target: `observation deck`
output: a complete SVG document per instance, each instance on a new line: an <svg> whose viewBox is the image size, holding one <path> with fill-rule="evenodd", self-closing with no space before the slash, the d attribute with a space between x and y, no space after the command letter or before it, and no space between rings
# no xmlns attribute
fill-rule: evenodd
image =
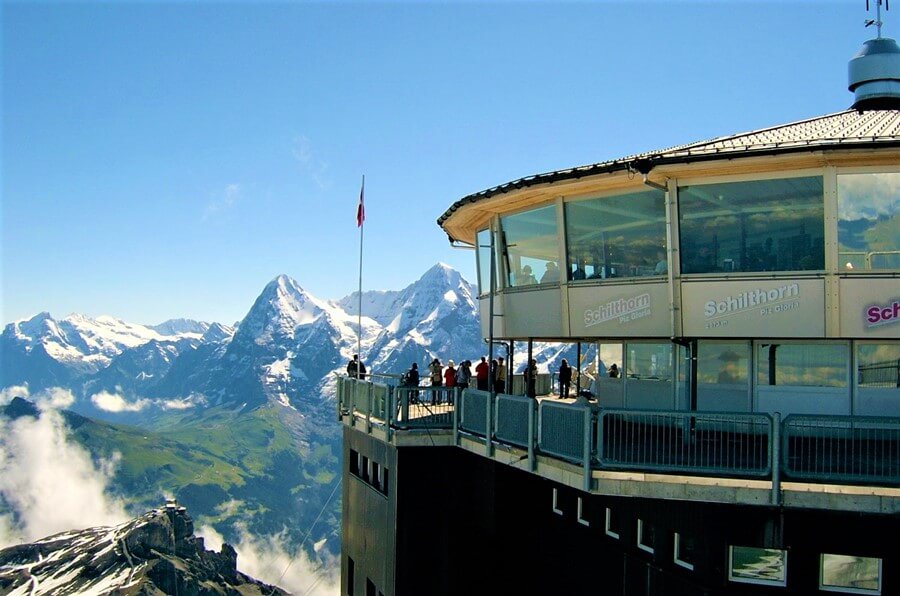
<svg viewBox="0 0 900 596"><path fill-rule="evenodd" d="M339 419L347 426L393 446L456 447L588 493L601 495L701 501L733 504L900 514L900 418L862 417L759 413L692 412L607 408L550 395L534 398L518 395L494 394L473 389L411 388L340 377L337 384Z"/></svg>

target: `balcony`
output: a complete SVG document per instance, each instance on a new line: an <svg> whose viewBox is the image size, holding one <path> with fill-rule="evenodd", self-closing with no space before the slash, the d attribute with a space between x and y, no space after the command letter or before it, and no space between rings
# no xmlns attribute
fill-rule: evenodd
<svg viewBox="0 0 900 596"><path fill-rule="evenodd" d="M339 416L343 423L397 446L456 446L561 483L598 494L692 500L753 505L815 508L886 513L900 513L900 418L796 415L714 412L605 409L591 403L490 393L482 391L424 387L408 388L341 377L337 383Z"/></svg>

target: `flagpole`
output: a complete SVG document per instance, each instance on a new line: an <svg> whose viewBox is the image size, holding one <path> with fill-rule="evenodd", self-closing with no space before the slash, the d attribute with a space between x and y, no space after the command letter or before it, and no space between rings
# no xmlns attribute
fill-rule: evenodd
<svg viewBox="0 0 900 596"><path fill-rule="evenodd" d="M360 201L358 209L358 221L360 232L359 278L358 303L358 347L357 352L359 355L359 362L358 367L363 363L363 356L361 348L361 334L362 326L361 322L362 316L362 282L363 260L363 244L365 215L364 210L364 193L365 177L363 174L360 195Z"/></svg>

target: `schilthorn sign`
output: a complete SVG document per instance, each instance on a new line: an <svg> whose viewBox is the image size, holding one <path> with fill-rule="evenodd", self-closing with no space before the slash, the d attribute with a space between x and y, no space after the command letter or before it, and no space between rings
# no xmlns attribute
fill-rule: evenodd
<svg viewBox="0 0 900 596"><path fill-rule="evenodd" d="M619 323L625 323L651 315L651 300L649 292L629 298L622 298L610 301L605 304L600 305L595 309L589 309L584 312L585 327L591 327L609 321L618 319Z"/></svg>
<svg viewBox="0 0 900 596"><path fill-rule="evenodd" d="M867 306L865 311L866 315L866 326L871 328L900 322L900 299L896 299L885 305L875 304Z"/></svg>
<svg viewBox="0 0 900 596"><path fill-rule="evenodd" d="M726 297L721 300L710 300L704 304L704 315L708 318L732 314L754 309L760 308L760 314L764 315L791 309L784 306L792 304L792 299L800 297L800 288L798 284L794 283L770 289L759 288Z"/></svg>

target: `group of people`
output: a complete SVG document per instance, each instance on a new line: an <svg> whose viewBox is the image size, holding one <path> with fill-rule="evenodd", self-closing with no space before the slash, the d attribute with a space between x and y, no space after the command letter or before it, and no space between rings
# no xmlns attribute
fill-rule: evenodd
<svg viewBox="0 0 900 596"><path fill-rule="evenodd" d="M439 358L434 358L429 365L429 376L431 387L459 388L464 389L470 387L473 383L476 388L483 391L490 391L492 384L495 392L503 392L506 385L506 368L503 356L499 357L488 363L486 357L481 357L480 362L473 367L471 360L463 360L457 365L451 358L445 367ZM407 373L407 384L413 387L411 372L416 370L415 381L415 387L419 385L419 380L417 363L413 363L411 369ZM438 392L432 392L432 404L437 398ZM452 392L447 392L448 399L452 404Z"/></svg>
<svg viewBox="0 0 900 596"><path fill-rule="evenodd" d="M538 283L544 284L549 283L559 283L561 276L560 269L556 262L550 261L545 263L545 270L542 275L539 282L538 281L530 265L524 265L520 271L515 276L514 282L516 286L532 285Z"/></svg>

